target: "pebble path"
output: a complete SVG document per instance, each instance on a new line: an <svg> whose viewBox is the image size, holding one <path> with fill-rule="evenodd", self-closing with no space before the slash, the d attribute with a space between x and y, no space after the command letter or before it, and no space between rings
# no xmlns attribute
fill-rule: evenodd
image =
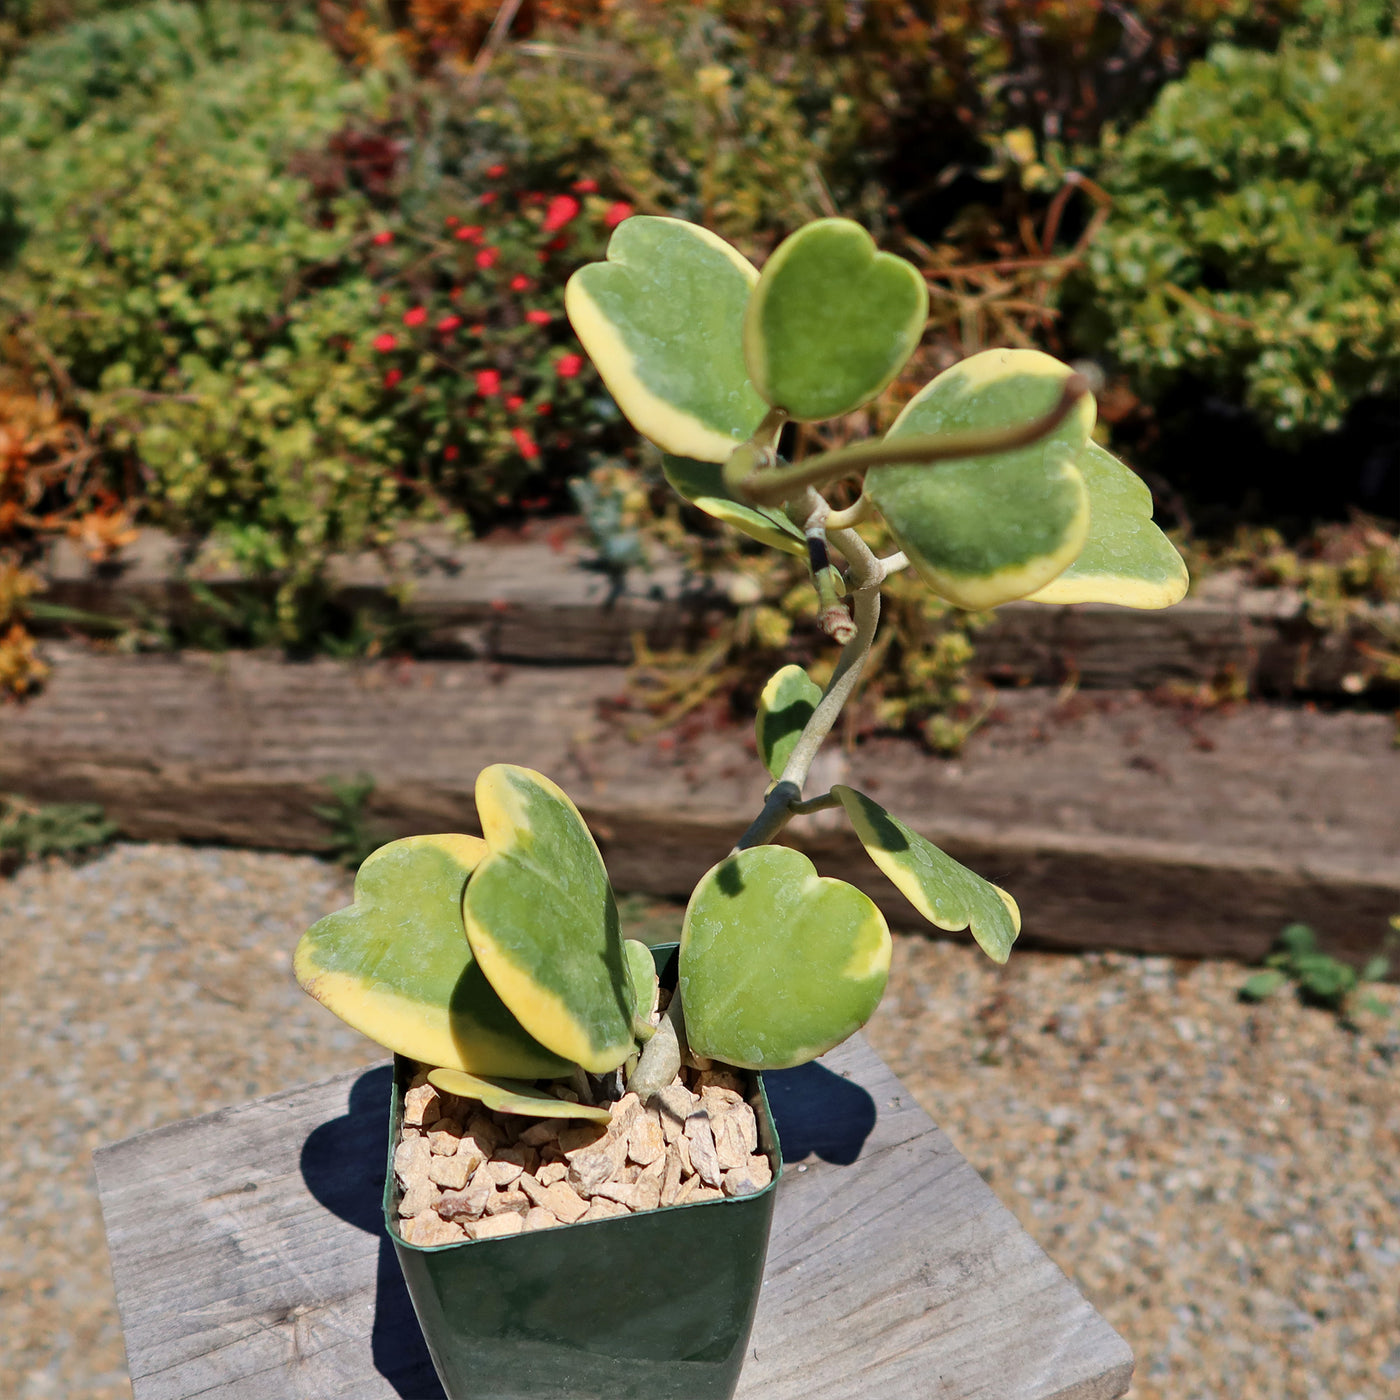
<svg viewBox="0 0 1400 1400"><path fill-rule="evenodd" d="M1395 1400L1400 1378L1400 987L1386 986L1352 1029L1285 996L1252 1008L1235 999L1246 972L1236 964L1018 952L1004 970L961 946L898 935L890 992L869 1029L871 1041L1035 1237L1130 1342L1139 1360L1132 1400ZM85 865L35 864L0 882L0 1122L0 1395L18 1400L123 1400L130 1392L89 1154L98 1144L380 1059L382 1052L308 1000L290 979L290 951L301 928L349 899L348 875L308 857L159 845L117 845Z"/></svg>

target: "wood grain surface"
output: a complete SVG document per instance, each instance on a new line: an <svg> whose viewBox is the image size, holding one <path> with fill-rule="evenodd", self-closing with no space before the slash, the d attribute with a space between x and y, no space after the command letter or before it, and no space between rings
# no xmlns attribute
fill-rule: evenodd
<svg viewBox="0 0 1400 1400"><path fill-rule="evenodd" d="M712 619L732 610L724 582L691 578L674 563L631 572L617 583L593 566L592 551L562 528L543 538L520 541L457 541L438 528L407 531L384 552L337 559L331 570L332 595L342 608L393 612L414 628L422 656L534 662L627 663L638 635L654 646L673 647L701 636ZM1251 588L1239 575L1222 573L1172 609L1144 612L1105 605L1057 607L1021 602L999 608L990 626L977 633L975 669L1005 680L1058 685L1069 679L1086 688L1149 687L1171 681L1207 681L1232 673L1260 693L1337 692L1344 678L1366 668L1357 643L1393 649L1400 608L1362 609L1350 630L1325 634L1307 623L1303 599L1295 590ZM197 606L196 588L229 598L250 586L212 543L189 555L170 537L148 528L113 562L95 564L69 539L54 540L40 572L48 587L43 602L120 620L187 617Z"/></svg>
<svg viewBox="0 0 1400 1400"><path fill-rule="evenodd" d="M1127 1389L1133 1365L1128 1348L1027 1234L864 1041L858 1036L817 1063L767 1077L786 1161L758 1314L738 1392L741 1400L864 1400L869 1395L955 1400L1110 1400ZM136 1400L305 1400L440 1396L379 1216L390 1071L384 1065L150 1132L98 1150L94 1157Z"/></svg>

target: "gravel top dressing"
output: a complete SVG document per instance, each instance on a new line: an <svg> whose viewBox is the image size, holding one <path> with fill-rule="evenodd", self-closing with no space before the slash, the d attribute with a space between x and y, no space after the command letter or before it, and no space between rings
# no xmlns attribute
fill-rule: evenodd
<svg viewBox="0 0 1400 1400"><path fill-rule="evenodd" d="M1003 970L965 946L897 934L891 989L867 1031L873 1044L1029 1230L1131 1344L1139 1362L1132 1400L1391 1400L1400 1389L1400 987L1376 990L1388 1013L1361 1011L1354 1029L1283 994L1255 1008L1235 998L1247 972L1235 963L1016 952ZM350 899L350 875L308 857L154 845L120 845L83 866L33 865L0 885L0 1045L6 1068L0 1079L0 1394L18 1400L115 1400L130 1394L89 1153L97 1144L382 1059L383 1051L321 1010L294 985L290 952L303 928Z"/></svg>

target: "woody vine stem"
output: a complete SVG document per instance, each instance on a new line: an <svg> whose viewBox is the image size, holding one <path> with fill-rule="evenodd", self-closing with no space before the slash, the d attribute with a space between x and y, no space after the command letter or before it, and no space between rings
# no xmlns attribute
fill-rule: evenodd
<svg viewBox="0 0 1400 1400"><path fill-rule="evenodd" d="M885 464L931 465L1027 447L1054 431L1089 390L1087 379L1075 373L1065 381L1060 400L1047 414L1014 430L869 441L825 453L793 466L779 465L775 445L787 414L772 408L749 440L726 463L723 477L737 498L756 505L781 505L805 534L822 629L844 644L830 680L761 809L730 853L772 842L792 817L835 807L840 800L830 792L804 800L802 794L812 763L860 680L879 628L881 583L910 562L902 552L878 558L853 527L870 511L864 494L850 509L836 513L816 488ZM654 1034L646 1044L626 1086L643 1098L672 1081L688 1053L679 987ZM836 571L827 554L828 545L846 560L850 612L835 594Z"/></svg>

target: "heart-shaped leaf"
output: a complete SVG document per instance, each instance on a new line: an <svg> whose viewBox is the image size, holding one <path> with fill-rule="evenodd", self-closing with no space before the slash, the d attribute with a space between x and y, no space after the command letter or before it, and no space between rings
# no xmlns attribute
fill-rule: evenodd
<svg viewBox="0 0 1400 1400"><path fill-rule="evenodd" d="M850 220L831 218L811 222L787 238L769 258L748 302L743 331L749 377L761 396L799 421L818 421L851 412L883 390L905 364L922 336L928 313L928 291L921 274L903 258L878 251L868 232Z"/></svg>
<svg viewBox="0 0 1400 1400"><path fill-rule="evenodd" d="M755 726L758 753L773 778L780 778L794 747L822 696L822 690L800 666L790 664L777 671L765 685L759 697Z"/></svg>
<svg viewBox="0 0 1400 1400"><path fill-rule="evenodd" d="M979 946L996 962L1005 963L1020 929L1020 914L1011 896L965 867L899 821L871 799L845 785L836 785L831 790L840 800L857 835L874 862L924 918L943 930L958 931L969 927Z"/></svg>
<svg viewBox="0 0 1400 1400"><path fill-rule="evenodd" d="M733 499L723 481L722 467L718 464L663 454L663 472L669 483L678 494L704 512L764 543L795 555L805 556L807 552L805 534L780 510L750 505Z"/></svg>
<svg viewBox="0 0 1400 1400"><path fill-rule="evenodd" d="M607 1123L611 1118L607 1108L564 1100L523 1080L481 1077L454 1070L440 1068L429 1071L428 1082L443 1093L479 1102L493 1111L543 1118L572 1119Z"/></svg>
<svg viewBox="0 0 1400 1400"><path fill-rule="evenodd" d="M1089 493L1076 466L1096 417L1092 397L1085 395L1053 432L1027 447L989 456L923 464L881 466L867 473L864 490L884 516L896 540L931 589L962 608L986 609L1039 590L1070 566L1084 546L1090 527ZM888 439L1013 428L1050 413L1060 398L1070 367L1038 351L1001 349L982 352L941 373L910 401L887 435Z"/></svg>
<svg viewBox="0 0 1400 1400"><path fill-rule="evenodd" d="M743 850L714 866L698 883L687 908L680 943L678 979L690 1047L699 1054L756 1070L792 1067L812 1059L845 1040L870 1018L884 991L893 947L885 920L868 896L842 881L819 877L809 859L791 848L770 845Z"/></svg>
<svg viewBox="0 0 1400 1400"><path fill-rule="evenodd" d="M320 920L303 935L295 952L294 971L303 988L346 1022L390 1050L428 1064L481 1073L533 1077L563 1074L569 1064L533 1039L501 1001L472 955L463 926L462 896L469 877L488 848L472 836L443 834L412 837L382 846L363 863L355 879L355 903Z"/></svg>
<svg viewBox="0 0 1400 1400"><path fill-rule="evenodd" d="M650 948L638 939L624 939L623 946L627 967L632 1010L632 1028L635 1038L643 1041L648 1039L656 1032L650 1017L657 1003L658 981L654 960Z"/></svg>
<svg viewBox="0 0 1400 1400"><path fill-rule="evenodd" d="M620 224L610 240L606 262L587 264L568 280L564 305L574 329L624 415L638 431L667 453L721 463L754 432L767 410L749 380L743 353L743 314L758 273L735 249L701 226L669 218L636 215Z"/></svg>
<svg viewBox="0 0 1400 1400"><path fill-rule="evenodd" d="M1048 584L1028 596L1030 601L1061 604L1102 602L1143 609L1163 608L1182 600L1190 582L1183 558L1165 534L1151 521L1153 506L1150 490L1136 473L1091 439L1075 460L1089 495L1090 524L1087 541L1071 565Z"/></svg>
<svg viewBox="0 0 1400 1400"><path fill-rule="evenodd" d="M599 1075L619 1066L633 1050L631 991L613 894L597 846L573 803L553 782L531 769L498 763L481 770L475 787L477 809L488 851L470 877L463 903L466 931L473 952L490 983L525 1028L547 1048Z"/></svg>

